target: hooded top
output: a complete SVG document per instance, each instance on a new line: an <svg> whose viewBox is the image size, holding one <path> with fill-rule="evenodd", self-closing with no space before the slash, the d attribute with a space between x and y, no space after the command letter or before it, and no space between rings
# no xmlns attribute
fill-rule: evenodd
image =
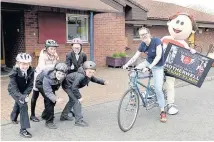
<svg viewBox="0 0 214 142"><path fill-rule="evenodd" d="M96 78L97 77L92 76L91 78L87 77L85 72L83 68L81 67L80 67L77 72L71 73L67 75L65 80L64 80L62 84L62 88L68 92L68 95L73 95L78 99L82 98L81 97L81 95L79 91L79 88L83 88L84 86L88 85L90 81L103 85L104 85L104 80Z"/></svg>

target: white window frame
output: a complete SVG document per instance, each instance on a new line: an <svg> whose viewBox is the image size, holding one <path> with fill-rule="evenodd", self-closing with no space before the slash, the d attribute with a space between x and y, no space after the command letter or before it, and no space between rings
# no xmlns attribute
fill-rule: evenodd
<svg viewBox="0 0 214 142"><path fill-rule="evenodd" d="M139 38L141 37L137 38L135 37L134 32L134 28L136 27L140 27L141 29L142 25L133 25L133 40L137 41L142 39Z"/></svg>
<svg viewBox="0 0 214 142"><path fill-rule="evenodd" d="M87 34L86 32L87 36L87 40L83 40L82 39L83 43L88 43L89 37L89 15L74 14L66 14L66 39L67 43L71 43L71 40L68 40L68 25L67 20L68 22L68 17L71 17L69 16L74 17L80 17L87 18L86 24L87 30Z"/></svg>

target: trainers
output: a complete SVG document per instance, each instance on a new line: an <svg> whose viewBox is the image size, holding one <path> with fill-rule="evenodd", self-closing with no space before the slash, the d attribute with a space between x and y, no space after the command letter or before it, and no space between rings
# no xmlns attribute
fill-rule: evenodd
<svg viewBox="0 0 214 142"><path fill-rule="evenodd" d="M31 116L30 119L31 120L34 122L39 122L40 120L35 116Z"/></svg>
<svg viewBox="0 0 214 142"><path fill-rule="evenodd" d="M179 111L176 107L176 105L172 104L168 104L167 107L167 113L171 115L176 115Z"/></svg>
<svg viewBox="0 0 214 142"><path fill-rule="evenodd" d="M16 120L12 120L13 125L14 124L18 124L19 122Z"/></svg>
<svg viewBox="0 0 214 142"><path fill-rule="evenodd" d="M24 130L20 130L20 136L27 138L32 138L32 136L25 128Z"/></svg>
<svg viewBox="0 0 214 142"><path fill-rule="evenodd" d="M75 119L73 117L65 116L61 116L60 119L60 121L73 121Z"/></svg>
<svg viewBox="0 0 214 142"><path fill-rule="evenodd" d="M166 112L162 111L160 115L160 121L165 123L167 120L166 116Z"/></svg>
<svg viewBox="0 0 214 142"><path fill-rule="evenodd" d="M83 120L78 120L80 121L76 121L75 124L76 126L87 127L89 126L88 123Z"/></svg>
<svg viewBox="0 0 214 142"><path fill-rule="evenodd" d="M48 127L50 129L57 129L57 125L56 127L55 123L51 122L47 123L45 123L46 127Z"/></svg>

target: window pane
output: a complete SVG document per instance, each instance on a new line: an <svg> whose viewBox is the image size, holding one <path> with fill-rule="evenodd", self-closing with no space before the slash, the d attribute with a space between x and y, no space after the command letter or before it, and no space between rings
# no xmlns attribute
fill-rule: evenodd
<svg viewBox="0 0 214 142"><path fill-rule="evenodd" d="M135 25L133 33L134 37L134 39L140 39L139 33L138 32L140 28L141 27L136 27Z"/></svg>
<svg viewBox="0 0 214 142"><path fill-rule="evenodd" d="M74 38L78 37L82 39L84 41L88 41L88 18L83 16L78 16L80 17L74 16L76 17L69 16L68 19L68 40L72 40Z"/></svg>

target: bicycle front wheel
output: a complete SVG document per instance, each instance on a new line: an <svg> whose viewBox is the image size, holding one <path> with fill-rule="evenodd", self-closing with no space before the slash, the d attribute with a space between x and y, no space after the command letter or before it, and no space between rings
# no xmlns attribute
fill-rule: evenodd
<svg viewBox="0 0 214 142"><path fill-rule="evenodd" d="M125 132L131 129L133 126L136 120L139 109L139 96L137 92L133 89L130 89L126 91L122 97L118 108L118 124L121 130Z"/></svg>

